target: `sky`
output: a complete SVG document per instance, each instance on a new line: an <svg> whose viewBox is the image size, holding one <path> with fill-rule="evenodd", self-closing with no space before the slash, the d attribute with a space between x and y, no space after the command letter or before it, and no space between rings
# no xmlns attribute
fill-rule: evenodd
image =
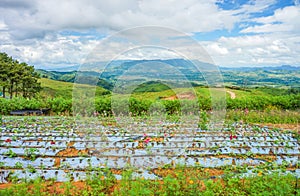
<svg viewBox="0 0 300 196"><path fill-rule="evenodd" d="M171 0L64 0L0 0L0 52L4 52L16 59L39 68L51 68L78 65L86 61L89 55L105 40L127 29L146 26L156 26L173 29L179 32L181 37L187 36L202 46L216 65L228 67L242 67L291 65L300 66L300 4L298 0ZM105 54L112 54L117 55L127 48L121 39L114 39L113 46L101 47ZM187 42L182 41L169 47L174 51L188 49L192 46ZM133 51L129 57L137 59L150 59L155 57L141 53L137 56ZM105 56L102 60L111 60L112 56ZM174 40L175 35L163 35ZM156 34L167 32L160 31Z"/></svg>

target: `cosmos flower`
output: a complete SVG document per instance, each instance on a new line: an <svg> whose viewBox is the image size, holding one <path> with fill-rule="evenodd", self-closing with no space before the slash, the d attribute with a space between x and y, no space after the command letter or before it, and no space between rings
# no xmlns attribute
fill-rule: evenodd
<svg viewBox="0 0 300 196"><path fill-rule="evenodd" d="M150 136L149 138L148 136L144 141L146 144L150 142L151 140Z"/></svg>
<svg viewBox="0 0 300 196"><path fill-rule="evenodd" d="M5 141L5 142L10 143L13 141L9 138L8 137Z"/></svg>

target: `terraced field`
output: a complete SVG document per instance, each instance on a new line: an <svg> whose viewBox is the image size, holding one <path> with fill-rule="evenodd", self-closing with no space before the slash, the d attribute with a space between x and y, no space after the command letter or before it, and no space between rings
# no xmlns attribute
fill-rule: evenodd
<svg viewBox="0 0 300 196"><path fill-rule="evenodd" d="M1 169L0 182L5 183L18 179L32 179L39 176L46 180L53 179L57 181L80 180L86 179L88 175L103 171L107 168L112 171L117 179L121 179L121 171L129 167L134 169L134 176L150 179L158 179L162 177L167 169L176 166L194 167L222 171L212 174L215 177L222 177L224 170L231 170L234 175L248 176L277 171L284 173L291 173L296 176L300 176L299 162L300 152L299 136L297 132L285 130L238 123L229 124L218 130L202 130L194 123L187 119L182 123L173 123L166 121L139 119L133 124L123 121L123 124L110 119L91 118L87 119L76 119L64 117L4 117L2 121L0 143L0 165Z"/></svg>

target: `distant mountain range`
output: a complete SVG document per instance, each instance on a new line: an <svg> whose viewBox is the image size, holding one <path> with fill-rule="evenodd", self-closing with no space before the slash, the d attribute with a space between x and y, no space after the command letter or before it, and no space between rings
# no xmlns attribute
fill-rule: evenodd
<svg viewBox="0 0 300 196"><path fill-rule="evenodd" d="M109 62L102 61L95 63L86 63L82 65L76 65L64 67L47 68L43 68L43 70L52 71L64 72L77 71L79 70L84 71L93 71L97 72L102 71L106 69L110 69L115 68L125 69L130 67L130 65L134 65L144 63L161 63L184 68L190 68L192 65L191 61L190 61L183 59L170 59L164 60L158 59L156 60L117 60ZM245 71L266 70L282 70L291 71L300 70L300 66L284 65L280 65L282 66L275 66L253 67L225 67L219 66L220 71Z"/></svg>
<svg viewBox="0 0 300 196"><path fill-rule="evenodd" d="M278 70L295 71L299 71L300 69L300 67L288 65L282 65L280 66L273 66L257 67L220 67L220 70L225 71L254 71L258 70L271 71Z"/></svg>
<svg viewBox="0 0 300 196"><path fill-rule="evenodd" d="M114 85L116 81L120 82L121 81L125 84L132 81L138 83L157 80L174 82L183 87L182 81L190 81L194 84L205 85L207 82L207 77L206 73L210 73L209 78L215 78L214 85L222 84L223 82L227 85L248 86L299 86L300 82L300 67L285 65L275 67L271 66L267 67L220 67L218 68L223 77L223 81L220 81L220 79L216 74L217 67L214 65L197 61L192 62L184 59L170 59L166 60L120 60L109 62L100 62L81 65L75 65L71 67L61 68L55 68L55 70L37 70L41 76L55 80L70 82L74 82L90 84L96 84L110 90ZM197 63L197 69L195 66Z"/></svg>

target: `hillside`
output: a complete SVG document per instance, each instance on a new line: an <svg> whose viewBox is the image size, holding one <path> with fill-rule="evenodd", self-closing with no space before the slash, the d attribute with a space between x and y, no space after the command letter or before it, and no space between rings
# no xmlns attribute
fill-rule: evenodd
<svg viewBox="0 0 300 196"><path fill-rule="evenodd" d="M177 88L171 89L166 85L155 82L149 82L143 84L139 86L132 92L131 96L140 99L156 100L159 99L167 99L175 96L176 95L183 95L194 94L198 97L209 98L212 89L214 93L215 92L222 90L217 88L211 89L204 87L200 86L191 88ZM41 97L57 97L72 98L73 84L69 82L57 81L45 78L41 78L39 81L43 89L41 93ZM292 93L288 89L268 88L237 89L227 88L225 90L226 97L228 98L232 97L232 93L238 98L256 96L263 96L284 95ZM107 90L100 87L96 87L96 95L97 97L109 95L111 92ZM90 88L93 92L95 87L85 84L79 84L80 87L86 88ZM129 95L127 95L115 94L115 96L123 98Z"/></svg>
<svg viewBox="0 0 300 196"><path fill-rule="evenodd" d="M41 82L42 89L41 96L44 97L57 97L72 98L73 87L73 83L68 82L58 81L50 79L44 78L42 78L38 81ZM110 93L108 90L104 89L101 87L96 87L96 95L98 96L105 95ZM95 87L89 85L83 84L78 85L85 88L89 88L93 91Z"/></svg>
<svg viewBox="0 0 300 196"><path fill-rule="evenodd" d="M36 71L42 78L46 78L54 80L67 82L74 83L76 79L76 81L80 80L80 78L78 78L78 75L83 76L85 76L85 80L81 80L81 83L87 84L91 84L93 83L93 79L97 78L98 79L100 74L97 72L90 71L88 72L83 72L71 71L67 72L53 71L48 71L40 69L36 70ZM112 83L104 79L99 79L97 86L103 87L104 88L108 90L111 90L113 86Z"/></svg>
<svg viewBox="0 0 300 196"><path fill-rule="evenodd" d="M122 61L110 62L107 66L103 61L100 65L96 64L88 64L78 68L79 71L64 71L64 69L58 69L59 71L36 70L42 77L67 82L74 82L78 74L85 78L81 83L90 84L92 83L93 79L100 79L97 85L109 90L111 91L116 81L126 84L129 82L139 84L151 81L166 81L176 83L178 87L184 87L185 86L183 82L186 81L196 84L206 85L206 81L203 75L195 67L192 62L181 59L171 59L167 60L144 60ZM287 87L300 88L300 67L296 67L288 65L282 65L284 66L270 67L247 67L231 68L219 67L224 83L228 86L251 87ZM206 70L209 71L210 64L200 63L200 71ZM222 80L217 83L222 84ZM105 70L102 73L101 70Z"/></svg>

